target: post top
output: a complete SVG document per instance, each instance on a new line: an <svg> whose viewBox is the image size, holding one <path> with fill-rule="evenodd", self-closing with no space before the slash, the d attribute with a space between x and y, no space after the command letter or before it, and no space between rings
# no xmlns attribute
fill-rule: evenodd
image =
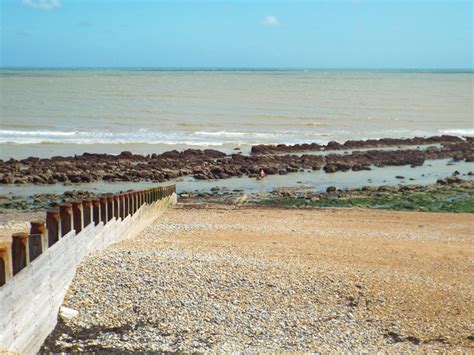
<svg viewBox="0 0 474 355"><path fill-rule="evenodd" d="M12 238L17 239L24 239L28 238L28 233L26 232L17 232L12 235Z"/></svg>
<svg viewBox="0 0 474 355"><path fill-rule="evenodd" d="M29 223L33 226L42 226L46 223L44 221L40 220L34 220Z"/></svg>
<svg viewBox="0 0 474 355"><path fill-rule="evenodd" d="M9 250L9 243L5 242L0 242L0 252L5 252Z"/></svg>

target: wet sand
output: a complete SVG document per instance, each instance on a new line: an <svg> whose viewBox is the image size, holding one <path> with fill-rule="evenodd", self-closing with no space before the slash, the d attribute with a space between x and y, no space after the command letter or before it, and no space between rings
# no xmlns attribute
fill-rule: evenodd
<svg viewBox="0 0 474 355"><path fill-rule="evenodd" d="M180 204L166 213L136 239L118 244L100 254L89 257L79 270L63 304L79 311L78 318L60 323L48 340L43 350L64 351L84 350L233 351L328 351L332 350L373 351L379 350L396 351L473 350L472 305L474 298L474 233L471 214L396 212L350 209L303 210L193 204Z"/></svg>

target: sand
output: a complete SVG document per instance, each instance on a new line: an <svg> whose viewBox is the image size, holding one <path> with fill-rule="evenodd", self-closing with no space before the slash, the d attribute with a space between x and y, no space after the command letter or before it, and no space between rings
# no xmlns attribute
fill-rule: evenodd
<svg viewBox="0 0 474 355"><path fill-rule="evenodd" d="M121 243L89 258L81 266L65 300L65 306L78 310L80 315L73 320L61 321L46 343L44 350L132 350L193 351L360 350L473 350L474 252L473 216L469 214L394 212L352 209L307 210L225 206L192 203L179 205L169 211L134 240Z"/></svg>

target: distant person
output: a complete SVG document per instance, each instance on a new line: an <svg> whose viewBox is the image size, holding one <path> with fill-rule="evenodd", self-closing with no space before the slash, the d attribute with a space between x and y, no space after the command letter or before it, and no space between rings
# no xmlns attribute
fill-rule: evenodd
<svg viewBox="0 0 474 355"><path fill-rule="evenodd" d="M261 169L260 172L257 177L257 180L262 181L264 180L262 179L264 179L266 175L263 169Z"/></svg>

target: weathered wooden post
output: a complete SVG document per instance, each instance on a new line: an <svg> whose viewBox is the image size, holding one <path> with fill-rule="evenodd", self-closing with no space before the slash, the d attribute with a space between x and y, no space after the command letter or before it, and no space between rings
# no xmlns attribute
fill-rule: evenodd
<svg viewBox="0 0 474 355"><path fill-rule="evenodd" d="M80 233L83 228L83 206L82 201L73 201L72 204L73 222L73 226L75 230L76 235Z"/></svg>
<svg viewBox="0 0 474 355"><path fill-rule="evenodd" d="M117 219L121 218L120 217L120 199L119 195L115 194L117 195L113 195L114 214L114 217Z"/></svg>
<svg viewBox="0 0 474 355"><path fill-rule="evenodd" d="M31 262L43 253L43 235L41 234L30 234L28 237L28 246L29 262Z"/></svg>
<svg viewBox="0 0 474 355"><path fill-rule="evenodd" d="M28 239L29 245L30 261L34 260L37 256L46 250L48 246L45 224L43 221L36 220L30 222L31 226L29 240ZM35 239L39 238L40 240L39 242ZM38 251L37 248L39 245L40 249Z"/></svg>
<svg viewBox="0 0 474 355"><path fill-rule="evenodd" d="M145 192L146 191L143 190L139 191L140 199L140 207L144 205L145 203Z"/></svg>
<svg viewBox="0 0 474 355"><path fill-rule="evenodd" d="M126 218L130 213L130 194L127 192L125 192L124 195L124 218Z"/></svg>
<svg viewBox="0 0 474 355"><path fill-rule="evenodd" d="M61 204L60 207L60 211L61 231L61 237L63 237L72 230L72 208L71 204Z"/></svg>
<svg viewBox="0 0 474 355"><path fill-rule="evenodd" d="M136 206L136 210L140 209L141 205L140 191L135 191L136 197L136 201L137 205Z"/></svg>
<svg viewBox="0 0 474 355"><path fill-rule="evenodd" d="M94 222L94 225L98 225L100 223L101 219L101 200L98 198L94 199L92 199L92 218Z"/></svg>
<svg viewBox="0 0 474 355"><path fill-rule="evenodd" d="M31 226L30 231L30 235L34 235L39 234L42 236L42 245L43 251L47 249L48 247L48 238L46 234L46 229L44 221L36 220L30 222Z"/></svg>
<svg viewBox="0 0 474 355"><path fill-rule="evenodd" d="M86 227L93 221L92 216L92 201L89 199L85 199L87 200L83 200L83 225L84 229Z"/></svg>
<svg viewBox="0 0 474 355"><path fill-rule="evenodd" d="M48 240L47 246L49 247L51 246L59 240L60 230L60 212L57 210L49 210L51 211L47 211L46 220L46 226L47 230Z"/></svg>
<svg viewBox="0 0 474 355"><path fill-rule="evenodd" d="M137 191L133 191L132 193L134 204L133 214L134 213L136 213L137 209L138 211L139 205L138 193Z"/></svg>
<svg viewBox="0 0 474 355"><path fill-rule="evenodd" d="M100 197L100 205L101 217L101 221L105 224L106 224L108 220L107 205L107 197L104 195Z"/></svg>
<svg viewBox="0 0 474 355"><path fill-rule="evenodd" d="M120 193L119 196L120 212L120 216L123 221L126 217L127 216L125 208L125 199L126 201L125 195L124 193Z"/></svg>
<svg viewBox="0 0 474 355"><path fill-rule="evenodd" d="M12 264L11 243L9 242L0 242L0 287L9 281L13 276Z"/></svg>
<svg viewBox="0 0 474 355"><path fill-rule="evenodd" d="M13 275L15 275L22 269L27 266L29 259L28 237L28 233L24 232L19 232L21 233L16 233L12 235L12 251L13 271Z"/></svg>
<svg viewBox="0 0 474 355"><path fill-rule="evenodd" d="M111 195L107 195L107 221L110 221L114 216L114 199L113 195L109 194Z"/></svg>

